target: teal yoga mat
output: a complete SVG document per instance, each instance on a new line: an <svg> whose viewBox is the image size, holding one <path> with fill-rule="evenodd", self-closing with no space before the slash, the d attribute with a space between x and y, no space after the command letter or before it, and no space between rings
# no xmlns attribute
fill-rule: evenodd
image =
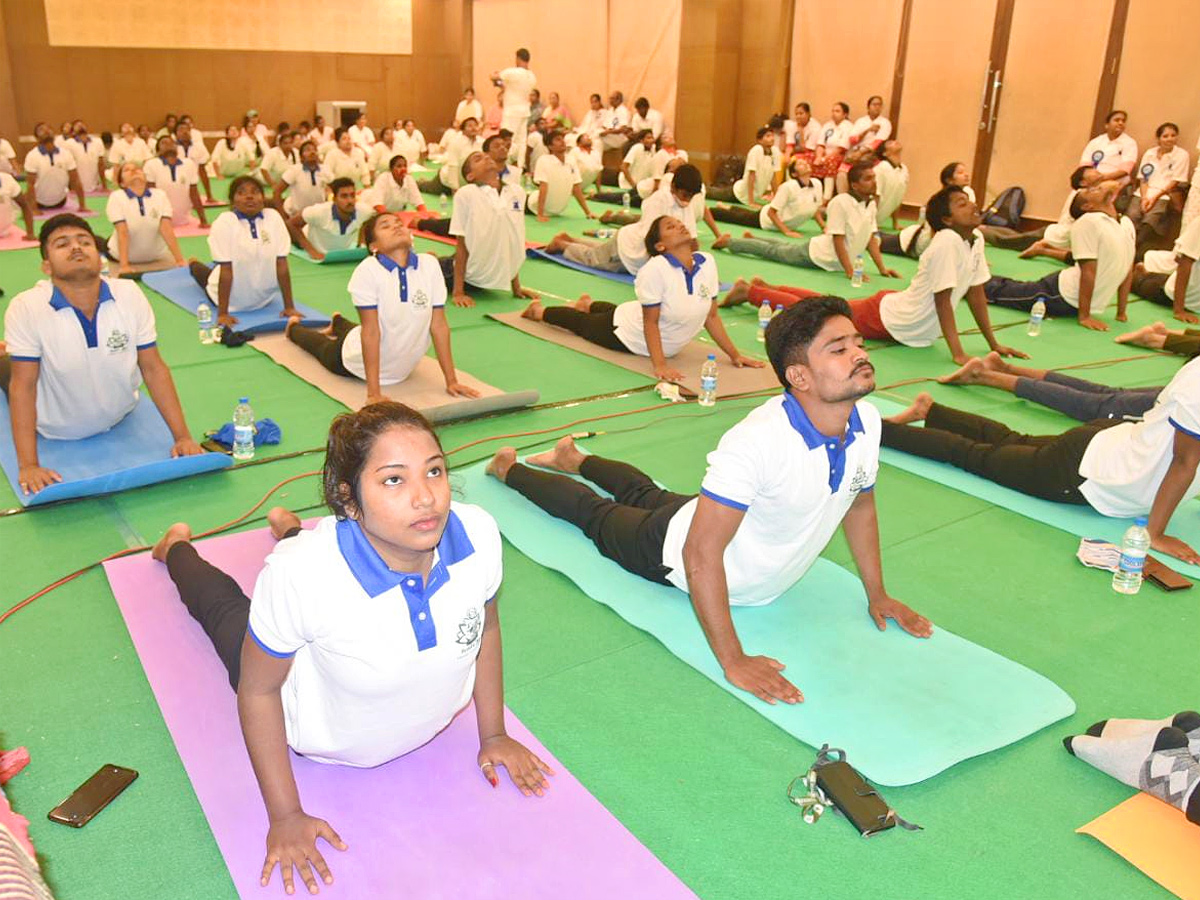
<svg viewBox="0 0 1200 900"><path fill-rule="evenodd" d="M360 261L367 256L367 248L361 247L328 251L322 260L316 260L301 248L293 245L290 251L291 255L311 263L320 265L356 262Z"/></svg>
<svg viewBox="0 0 1200 900"><path fill-rule="evenodd" d="M549 515L487 474L481 464L457 472L468 501L481 505L495 517L505 538L535 562L563 573L592 598L608 606L629 623L654 635L669 651L793 736L814 747L827 742L847 751L848 759L871 780L889 786L913 784L931 777L961 761L1005 746L1074 713L1075 703L1061 688L1029 669L940 628L927 641L910 637L893 624L880 633L867 616L865 596L857 576L821 558L797 585L771 605L733 609L734 622L747 652L774 656L787 665L786 675L805 692L806 701L795 706L769 705L729 684L712 656L686 595L676 589L644 581L604 558L578 529Z"/></svg>
<svg viewBox="0 0 1200 900"><path fill-rule="evenodd" d="M1126 529L1132 524L1131 520L1105 516L1088 506L1058 503L1026 495L950 465L882 447L880 457L883 462L1079 537L1105 540L1119 544ZM1171 520L1167 532L1194 547L1200 546L1200 503L1194 500L1180 505ZM1200 579L1200 568L1162 553L1155 553L1154 557L1172 569L1193 579ZM904 410L904 405L872 395L869 400L886 417Z"/></svg>

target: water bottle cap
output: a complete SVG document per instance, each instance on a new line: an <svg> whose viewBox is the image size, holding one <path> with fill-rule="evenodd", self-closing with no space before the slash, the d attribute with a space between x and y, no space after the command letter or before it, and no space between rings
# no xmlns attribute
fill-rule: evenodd
<svg viewBox="0 0 1200 900"><path fill-rule="evenodd" d="M1140 516L1135 518L1135 525L1145 527L1148 525L1148 516Z"/></svg>
<svg viewBox="0 0 1200 900"><path fill-rule="evenodd" d="M711 361L715 361L715 354L708 354L707 359Z"/></svg>
<svg viewBox="0 0 1200 900"><path fill-rule="evenodd" d="M247 397L243 397L239 398L239 403L242 404L248 404L249 402L249 398Z"/></svg>

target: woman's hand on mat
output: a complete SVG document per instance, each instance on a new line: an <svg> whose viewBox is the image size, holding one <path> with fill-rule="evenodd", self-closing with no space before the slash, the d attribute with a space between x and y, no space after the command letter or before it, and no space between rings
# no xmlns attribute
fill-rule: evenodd
<svg viewBox="0 0 1200 900"><path fill-rule="evenodd" d="M200 455L205 452L202 447L189 436L185 438L177 440L173 445L171 453L172 458Z"/></svg>
<svg viewBox="0 0 1200 900"><path fill-rule="evenodd" d="M1151 542L1151 549L1168 554L1191 564L1200 564L1200 555L1190 545L1179 539L1164 534L1159 536L1153 536Z"/></svg>
<svg viewBox="0 0 1200 900"><path fill-rule="evenodd" d="M1101 321L1089 316L1090 317L1081 317L1078 321L1080 326L1091 330L1100 331L1108 331L1108 325Z"/></svg>
<svg viewBox="0 0 1200 900"><path fill-rule="evenodd" d="M23 492L27 496L38 492L54 483L59 483L63 481L62 476L54 470L34 465L19 468L18 482Z"/></svg>
<svg viewBox="0 0 1200 900"><path fill-rule="evenodd" d="M1029 359L1030 355L1015 348L1003 345L996 345L991 349L1003 357L1008 357L1024 359Z"/></svg>
<svg viewBox="0 0 1200 900"><path fill-rule="evenodd" d="M514 784L525 796L535 795L542 796L550 786L545 776L555 774L554 770L526 747L506 734L489 737L482 742L477 761L482 773L495 788L499 785L494 769L503 766Z"/></svg>
<svg viewBox="0 0 1200 900"><path fill-rule="evenodd" d="M348 847L327 822L300 811L272 822L267 837L267 854L259 883L265 887L269 882L274 867L278 864L286 894L294 893L294 867L311 895L319 892L317 876L327 885L333 884L333 877L316 843L318 838L322 838L337 849L344 851Z"/></svg>
<svg viewBox="0 0 1200 900"><path fill-rule="evenodd" d="M225 327L231 327L239 322L238 318L228 313L218 314L217 321L218 325Z"/></svg>
<svg viewBox="0 0 1200 900"><path fill-rule="evenodd" d="M762 361L754 358L738 354L731 357L731 363L737 368L747 367L754 368L764 368L766 364Z"/></svg>
<svg viewBox="0 0 1200 900"><path fill-rule="evenodd" d="M881 599L869 603L868 612L880 631L886 630L888 619L893 619L906 632L917 637L926 638L932 634L932 623L906 605L890 597L885 596Z"/></svg>
<svg viewBox="0 0 1200 900"><path fill-rule="evenodd" d="M775 659L765 656L750 656L742 655L731 663L723 666L725 677L731 684L754 695L760 699L772 705L778 700L791 704L803 702L804 698L801 691L779 673L785 669L785 665Z"/></svg>
<svg viewBox="0 0 1200 900"><path fill-rule="evenodd" d="M676 382L682 381L684 377L683 373L678 370L666 365L655 368L654 374L659 381Z"/></svg>
<svg viewBox="0 0 1200 900"><path fill-rule="evenodd" d="M901 277L900 273L896 270L891 268L886 268L882 270L879 273L885 277L894 278L899 278Z"/></svg>
<svg viewBox="0 0 1200 900"><path fill-rule="evenodd" d="M479 391L473 388L455 381L447 383L446 388L447 393L452 396L470 398L477 398L481 396Z"/></svg>
<svg viewBox="0 0 1200 900"><path fill-rule="evenodd" d="M455 292L452 297L452 301L455 306L465 308L473 307L475 304L472 298L464 292Z"/></svg>
<svg viewBox="0 0 1200 900"><path fill-rule="evenodd" d="M537 292L527 288L523 287L513 291L512 294L515 298L522 299L535 300L540 298L540 296Z"/></svg>
<svg viewBox="0 0 1200 900"><path fill-rule="evenodd" d="M1185 310L1184 311L1174 312L1173 316L1176 320L1191 324L1200 323L1200 317Z"/></svg>
<svg viewBox="0 0 1200 900"><path fill-rule="evenodd" d="M294 318L303 319L303 314L292 305L285 305L278 317L285 319Z"/></svg>

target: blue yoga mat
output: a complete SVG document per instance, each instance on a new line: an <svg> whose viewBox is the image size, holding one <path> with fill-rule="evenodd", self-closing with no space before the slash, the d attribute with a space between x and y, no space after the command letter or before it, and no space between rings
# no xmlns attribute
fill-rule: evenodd
<svg viewBox="0 0 1200 900"><path fill-rule="evenodd" d="M196 282L186 266L153 273L148 273L142 277L142 284L156 291L177 306L194 315L201 301L210 302L206 293ZM282 331L288 321L280 317L283 307L281 298L265 307L251 311L241 311L233 313L239 321L235 327L238 332L259 333ZM327 324L330 320L326 314L297 302L295 307L302 313L304 325L317 326Z"/></svg>
<svg viewBox="0 0 1200 900"><path fill-rule="evenodd" d="M772 655L787 666L786 675L805 693L805 703L769 705L727 683L709 648L685 593L638 578L603 557L578 529L546 513L487 474L481 464L460 471L467 500L485 507L496 519L504 536L528 557L569 577L579 588L635 626L652 634L672 653L799 740L815 747L827 742L846 751L851 762L872 780L885 785L907 785L927 779L963 760L1003 747L1074 713L1075 704L1061 688L1031 670L935 626L934 636L924 640L905 635L894 623L880 633L866 614L866 598L858 577L821 558L798 584L771 605L733 608L733 619L747 653Z"/></svg>
<svg viewBox="0 0 1200 900"><path fill-rule="evenodd" d="M170 458L170 452L175 440L151 399L143 393L138 403L128 416L107 432L80 440L53 440L37 437L40 464L59 473L65 480L27 497L21 491L18 480L18 467L7 398L0 394L0 463L21 505L31 506L69 499L111 493L232 466L232 457L218 453L207 453L197 456Z"/></svg>
<svg viewBox="0 0 1200 900"><path fill-rule="evenodd" d="M548 253L541 249L529 247L527 251L527 258L545 260L571 269L603 278L631 285L635 283L635 276L624 270L617 272L591 267L569 259L560 254L554 254ZM729 291L732 287L732 283L721 282L719 286L720 291Z"/></svg>
<svg viewBox="0 0 1200 900"><path fill-rule="evenodd" d="M1119 545L1126 529L1132 524L1131 520L1105 516L1088 506L1058 503L1027 495L945 463L930 460L892 449L881 448L880 458L883 462L1079 537L1107 540ZM1184 541L1194 547L1200 547L1200 505L1194 500L1180 505L1170 521L1167 533ZM1200 579L1200 568L1163 553L1153 553L1155 558L1172 569L1193 579ZM872 395L869 400L886 417L904 410L905 405Z"/></svg>
<svg viewBox="0 0 1200 900"><path fill-rule="evenodd" d="M360 261L366 257L368 252L366 248L360 247L328 251L322 260L317 260L308 255L308 253L301 248L293 245L291 249L291 255L311 263L321 265L354 262Z"/></svg>

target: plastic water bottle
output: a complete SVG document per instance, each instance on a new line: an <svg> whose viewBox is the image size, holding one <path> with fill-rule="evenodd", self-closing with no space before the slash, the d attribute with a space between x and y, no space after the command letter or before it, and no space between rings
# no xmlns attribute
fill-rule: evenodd
<svg viewBox="0 0 1200 900"><path fill-rule="evenodd" d="M622 205L625 211L628 212L631 206L631 198L629 193L625 192L622 196Z"/></svg>
<svg viewBox="0 0 1200 900"><path fill-rule="evenodd" d="M1046 303L1039 298L1032 307L1028 326L1027 335L1035 337L1039 335L1046 312Z"/></svg>
<svg viewBox="0 0 1200 900"><path fill-rule="evenodd" d="M596 230L596 237L602 240L608 240L616 236L616 230L611 228L601 228Z"/></svg>
<svg viewBox="0 0 1200 900"><path fill-rule="evenodd" d="M1137 594L1142 584L1144 563L1151 541L1147 528L1148 518L1143 516L1136 518L1134 523L1125 533L1121 543L1121 553L1118 567L1113 576L1112 585L1114 591L1128 595Z"/></svg>
<svg viewBox="0 0 1200 900"><path fill-rule="evenodd" d="M856 288L861 287L864 282L864 257L860 254L855 257L852 279L852 286Z"/></svg>
<svg viewBox="0 0 1200 900"><path fill-rule="evenodd" d="M773 316L773 312L769 300L764 300L759 309L758 314L758 329L756 339L759 343L764 343L766 330Z"/></svg>
<svg viewBox="0 0 1200 900"><path fill-rule="evenodd" d="M197 308L197 315L199 334L199 341L203 344L210 344L214 343L213 325L214 322L212 308L207 302L201 301Z"/></svg>
<svg viewBox="0 0 1200 900"><path fill-rule="evenodd" d="M718 368L716 363L715 354L709 354L701 369L700 380L701 389L698 401L700 406L710 407L715 406L718 376Z"/></svg>
<svg viewBox="0 0 1200 900"><path fill-rule="evenodd" d="M449 206L449 199L447 194L442 193L439 198L439 208L443 218L444 218Z"/></svg>
<svg viewBox="0 0 1200 900"><path fill-rule="evenodd" d="M255 428L255 418L247 397L241 397L233 413L234 437L232 455L235 460L248 460L253 458L255 449L253 439Z"/></svg>
<svg viewBox="0 0 1200 900"><path fill-rule="evenodd" d="M781 304L773 308L772 314L772 318L776 317L782 313L785 307Z"/></svg>

